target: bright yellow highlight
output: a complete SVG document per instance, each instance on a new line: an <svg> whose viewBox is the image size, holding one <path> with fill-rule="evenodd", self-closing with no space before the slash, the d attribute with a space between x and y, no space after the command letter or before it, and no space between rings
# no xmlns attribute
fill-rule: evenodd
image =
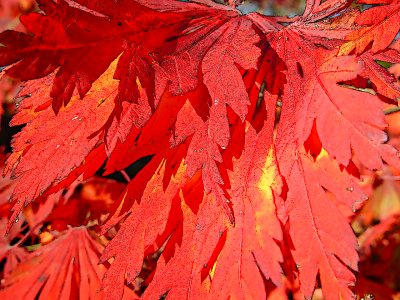
<svg viewBox="0 0 400 300"><path fill-rule="evenodd" d="M353 41L351 41L346 43L341 46L339 51L338 56L348 55L356 46L356 43Z"/></svg>
<svg viewBox="0 0 400 300"><path fill-rule="evenodd" d="M323 148L322 149L316 160L317 161L319 161L323 159L324 158L328 158L329 156L328 152Z"/></svg>
<svg viewBox="0 0 400 300"><path fill-rule="evenodd" d="M271 148L269 152L265 163L263 169L262 167L262 172L263 172L260 179L258 183L258 187L261 192L266 199L272 199L272 192L271 188L275 185L276 185L276 180L278 172L277 173L276 167L274 163L274 152L272 148Z"/></svg>
<svg viewBox="0 0 400 300"><path fill-rule="evenodd" d="M139 77L136 77L136 82L139 92L141 92L143 88L141 83Z"/></svg>
<svg viewBox="0 0 400 300"><path fill-rule="evenodd" d="M94 98L95 97L99 99L99 106L101 105L108 99L114 100L114 98L118 90L119 80L114 79L115 70L116 70L118 62L118 58L111 63L106 71L92 84L92 88L90 90L86 95L85 98L90 96ZM80 96L76 95L71 99L71 102L78 100L80 100Z"/></svg>
<svg viewBox="0 0 400 300"><path fill-rule="evenodd" d="M213 267L211 268L209 273L211 280L214 278L215 273L218 261L220 257L221 253L220 253L217 259L213 265Z"/></svg>
<svg viewBox="0 0 400 300"><path fill-rule="evenodd" d="M279 194L281 189L282 183L275 162L274 150L271 148L268 154L263 168L262 169L262 173L257 185L258 190L252 198L252 204L256 212L255 215L255 229L260 243L264 240L263 235L266 233L274 237L276 230L276 226L280 225L276 221L276 208L273 195L273 190Z"/></svg>

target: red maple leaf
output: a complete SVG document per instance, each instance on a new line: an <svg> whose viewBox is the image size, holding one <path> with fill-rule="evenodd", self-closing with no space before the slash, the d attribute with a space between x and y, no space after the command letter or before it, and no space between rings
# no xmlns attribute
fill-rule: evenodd
<svg viewBox="0 0 400 300"><path fill-rule="evenodd" d="M346 1L307 1L303 15L295 18L269 17L256 14L242 15L232 0L229 7L206 0L186 2L169 0L103 1L61 1L39 0L41 13L28 14L21 19L30 34L7 31L0 35L0 65L11 65L6 71L8 75L29 82L20 95L23 99L11 124L27 124L12 142L14 150L7 162L8 171L18 180L14 194L14 219L23 206L43 195L51 194L72 183L77 177L94 175L106 161L104 174L123 172L145 158L149 161L132 179L126 175L128 185L118 201L105 208L111 213L102 233L118 229L104 251L101 261L108 266L102 285L105 298L121 299L127 286L144 279L144 298L266 298L274 285L299 285L297 293L310 299L319 284L326 299L351 299L358 259L356 239L348 221L366 198L359 185L361 168L382 169L386 163L400 170L398 151L387 143L384 101L394 103L400 95L400 88L394 77L376 61L400 63L397 47L388 48L399 29L398 2L368 1L373 7L361 12ZM43 248L61 247L74 234L88 238L87 230L77 227ZM160 257L150 275L142 278L145 259L153 255ZM65 279L80 278L86 271L69 272L65 264ZM34 278L47 272L29 269ZM68 293L76 290L57 288L54 293ZM384 24L396 24L387 31ZM42 292L51 292L45 283Z"/></svg>
<svg viewBox="0 0 400 300"><path fill-rule="evenodd" d="M391 43L400 29L399 21L400 15L400 2L397 0L362 0L356 2L362 4L377 5L365 11L358 16L356 20L356 25L362 27L350 33L345 38L350 41L341 46L339 53L343 55L351 53L354 49L357 54L363 53L370 45L372 53L375 53L386 49Z"/></svg>
<svg viewBox="0 0 400 300"><path fill-rule="evenodd" d="M26 261L18 265L10 276L3 284L4 289L0 291L1 295L6 298L10 297L14 297L18 299L29 298L34 298L38 296L45 298L66 299L74 298L91 299L101 299L102 295L99 292L101 279L104 272L104 266L96 265L102 246L92 238L86 228L81 228L69 229L66 233L47 245L43 246L28 256Z"/></svg>

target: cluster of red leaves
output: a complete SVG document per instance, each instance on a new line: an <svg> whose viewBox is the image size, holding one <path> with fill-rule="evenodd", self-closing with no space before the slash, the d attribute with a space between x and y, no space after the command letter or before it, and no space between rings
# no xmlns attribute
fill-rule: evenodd
<svg viewBox="0 0 400 300"><path fill-rule="evenodd" d="M29 225L28 238L39 225L47 224L53 241L28 255L20 250L24 237L3 256L7 258L2 292L5 297L18 291L20 298L92 298L121 299L135 289L144 298L198 299L286 297L287 289L297 298L311 298L316 288L321 287L325 299L352 299L359 259L356 236L349 224L369 194L363 188L363 174L400 169L399 153L388 141L384 111L388 103L393 106L400 95L400 87L394 76L381 63L400 64L400 53L394 40L400 28L400 4L398 0L360 0L356 2L341 0L307 0L303 15L295 18L269 17L254 13L243 16L235 7L238 1L229 1L227 6L208 0L183 1L167 0L38 0L40 12L23 15L21 21L28 33L5 31L0 34L0 66L8 66L5 73L26 83L19 95L22 100L11 125L26 125L13 139L13 152L7 159L5 173L14 178L11 199L14 203L6 245L25 229L12 226L21 216L21 209ZM114 181L106 184L122 194L96 206L75 187L78 181L85 187L100 168L105 176L124 169L145 158L149 161L121 192ZM387 221L394 238L383 238L398 247L396 236L397 216ZM88 232L100 232L106 245L105 250ZM366 233L365 250L382 237L376 238ZM157 263L144 272L150 257ZM106 271L96 264L99 254Z"/></svg>

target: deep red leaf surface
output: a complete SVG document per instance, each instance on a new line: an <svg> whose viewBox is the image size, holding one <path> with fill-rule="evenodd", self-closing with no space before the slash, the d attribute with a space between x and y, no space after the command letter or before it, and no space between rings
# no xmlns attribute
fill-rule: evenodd
<svg viewBox="0 0 400 300"><path fill-rule="evenodd" d="M263 299L286 293L309 299L322 293L325 299L352 299L359 258L357 241L349 222L368 197L362 189L361 173L389 168L400 169L399 153L389 142L384 111L388 104L396 104L400 94L399 84L387 66L400 63L399 49L393 41L400 28L399 1L357 1L368 6L363 12L347 1L307 1L303 15L294 18L269 17L256 13L243 15L232 0L227 7L208 0L186 2L169 0L100 1L96 0L38 0L40 11L21 16L27 32L6 31L0 34L0 66L6 66L5 74L27 82L19 95L19 107L11 125L27 125L14 137L12 154L7 158L6 171L15 179L13 223L25 206L57 192L63 197L51 213L40 212L41 218L27 218L29 225L51 222L41 240L41 246L10 272L1 292L5 295L15 291L22 297L61 298L93 298L120 299L126 297L185 299ZM95 180L92 189L99 191L101 183L118 191L107 196L83 195L90 185L90 180L78 187L78 181L95 175L122 176L126 187ZM107 213L107 221L102 227L103 240L110 240L104 251L84 227L65 228L80 223L99 231ZM54 228L63 233L49 244L46 238L55 239ZM13 254L17 260L25 259L24 255ZM95 265L100 255L103 266Z"/></svg>

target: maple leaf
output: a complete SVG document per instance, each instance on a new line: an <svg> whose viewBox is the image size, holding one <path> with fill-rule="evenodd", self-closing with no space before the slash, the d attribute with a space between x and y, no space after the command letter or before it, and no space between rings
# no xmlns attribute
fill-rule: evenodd
<svg viewBox="0 0 400 300"><path fill-rule="evenodd" d="M367 50L367 47L371 45L371 51L374 53L381 51L388 47L394 39L400 28L399 22L400 18L400 2L397 0L361 0L356 3L371 5L377 5L370 8L361 13L361 15L357 17L356 22L361 28L350 33L346 37L347 42L340 47L339 55L345 55L350 54L354 49L356 54L359 54Z"/></svg>
<svg viewBox="0 0 400 300"><path fill-rule="evenodd" d="M247 92L237 65L245 69L256 68L256 63L259 56L259 50L255 45L259 39L253 29L249 20L233 14L231 19L221 19L217 22L208 20L194 24L201 28L197 34L184 36L179 39L174 55L167 56L156 70L156 80L161 83L156 93L161 94L168 82L171 93L184 94L198 87L198 82L199 65L201 64L202 79L207 91L206 92L199 87L195 93L193 102L198 102L202 97L211 98L211 105L207 112L199 116L188 101L178 114L172 143L173 147L191 136L190 144L186 161L188 165L188 173L191 177L198 169L203 169L203 176L206 192L213 191L223 206L232 223L233 217L230 209L226 206L224 192L220 186L224 183L219 171L217 162L221 163L222 159L219 147L226 150L230 137L226 104L243 120L247 113L247 107L250 103ZM191 124L187 124L188 116L193 116ZM195 105L201 107L201 103ZM222 77L227 79L221 81ZM216 57L220 58L217 62Z"/></svg>
<svg viewBox="0 0 400 300"><path fill-rule="evenodd" d="M235 210L235 227L228 228L225 244L219 255L214 267L210 292L218 298L228 295L233 298L237 298L249 296L255 299L266 297L263 279L271 279L275 285L280 286L282 281L280 264L283 260L281 251L278 242L282 240L282 232L281 225L278 219L274 200L273 191L279 192L281 180L276 168L273 150L269 145L272 141L270 126L266 126L257 136L254 129L250 127L246 135L245 149L240 159L234 163L234 168L231 174L231 201Z"/></svg>
<svg viewBox="0 0 400 300"><path fill-rule="evenodd" d="M273 276L274 282L280 282L280 271L279 262L282 258L278 246L273 239L279 239L279 234L275 231L281 227L275 215L271 187L274 177L271 156L265 161L265 151L269 151L266 134L272 139L271 131L265 129L257 139L254 129L249 129L248 138L248 147L241 163L234 166L243 172L235 179L232 188L236 194L231 200L237 211L239 223L230 229L222 220L222 212L214 209L219 201L211 194L205 195L199 172L195 172L185 185L185 179L178 187L175 182L184 179L185 168L177 171L171 188L171 183L159 199L149 196L147 190L153 195L161 195L158 191L166 173L163 168L156 172L141 198L140 206L135 204L124 224L131 224L120 231L107 248L103 258L116 257L105 278L109 297L121 298L122 286L115 281L122 276L120 269L126 270L129 282L139 275L143 258L152 244L156 242L156 233L160 234L165 226L165 231L161 236L169 237L151 283L143 297L151 299L167 292L169 297L187 298L205 296L209 291L205 282L209 272L226 272L227 269L235 275L235 269L226 267L233 261L240 260L236 255L242 255L242 251L236 249L237 239L243 239L246 246L251 251L246 257L246 262L253 262L252 267L257 269L260 264L265 277ZM161 218L157 217L157 226L141 222L137 217L146 212L150 214L155 205L162 205L156 210L174 215L170 225L164 225L165 216ZM254 211L269 202L268 209L263 209L264 213L254 219L253 210L246 211L247 219L242 223L242 212L240 207L252 199L250 195L259 197L261 203L253 200ZM125 254L119 255L117 251L125 243L127 238L133 241L145 241L144 248L131 245ZM255 157L259 158L261 164L255 171L254 178L242 186L243 176L247 177L257 162L246 164ZM263 247L273 249L278 260L274 265L273 260L265 260L262 255ZM131 184L137 188L124 195L123 201L137 193L139 179L135 178ZM166 199L178 202L170 208L164 204ZM241 276L248 283L254 279L247 276L245 271ZM178 270L183 275L178 282L174 275ZM214 284L211 278L212 285L218 289L222 286L218 281ZM256 290L263 286L262 280L255 284ZM223 294L230 293L237 294L236 290L231 292L227 290L218 291ZM219 251L223 252L213 268L215 257L220 255ZM238 290L241 283L232 282ZM258 192L257 181L263 189ZM251 242L257 236L256 240L259 244ZM264 175L263 171L272 175ZM259 143L259 148L253 146ZM171 190L175 196L171 197ZM201 204L196 201L202 199ZM163 244L165 238L159 243ZM274 225L270 229L268 225ZM258 262L253 261L257 257ZM132 265L134 260L136 267ZM129 254L132 258L128 260Z"/></svg>
<svg viewBox="0 0 400 300"><path fill-rule="evenodd" d="M149 73L147 64L158 64L157 57L160 53L164 55L175 51L175 41L169 42L172 46L168 46L168 39L180 34L191 23L198 25L192 25L194 31L190 36L198 37L199 28L195 27L206 21L202 20L205 16L210 15L208 21L212 26L208 31L216 27L214 20L220 18L222 23L230 22L230 17L236 17L239 13L227 9L210 1L198 1L199 4L183 4L179 2L140 1L124 2L116 7L114 2L109 0L100 5L97 1L90 2L84 1L61 1L57 3L50 0L39 0L39 6L45 14L32 13L21 17L21 21L33 36L12 31L5 31L0 36L1 43L7 47L0 48L0 65L16 64L6 72L11 76L26 80L43 77L60 67L53 81L51 92L54 110L58 111L63 104L67 105L76 87L81 98L90 90L92 84L107 68L109 64L123 52L122 62L115 76L123 78L128 70L133 76L139 76L140 82L149 82L145 75ZM121 87L121 96L134 96L139 93L134 86L129 87L125 83ZM129 48L141 43L145 47L140 52L151 58L141 58ZM131 64L132 68L125 64L135 56L136 61L142 60L144 64ZM143 35L150 37L154 31L156 38L148 39L142 39ZM32 68L30 73L23 72L28 65ZM154 89L152 82L146 89L150 91ZM133 15L128 11L140 11L138 15ZM97 59L96 53L101 53L101 60ZM168 12L160 14L155 9ZM71 23L72 18L80 21ZM135 100L122 98L122 101ZM231 22L236 23L235 18Z"/></svg>
<svg viewBox="0 0 400 300"><path fill-rule="evenodd" d="M290 175L285 176L287 183L291 188L288 193L287 202L291 237L295 247L293 254L299 269L301 287L306 297L311 297L314 287L315 278L319 270L324 296L328 299L336 299L338 294L345 298L351 297L351 292L348 288L349 285L354 284L355 276L347 267L357 271L357 263L356 240L348 223L338 207L344 205L349 210L354 209L354 203L366 199L361 190L357 186L355 180L345 173L339 171L338 167L328 160L323 158L320 162L315 163L303 153L298 153L298 161L292 163ZM337 174L334 178L338 178L341 182L331 181L333 174ZM332 201L329 196L329 192L333 194L336 200ZM288 168L286 165L280 159L282 168ZM339 191L338 186L346 187ZM326 172L321 172L322 167ZM304 240L308 241L305 245Z"/></svg>
<svg viewBox="0 0 400 300"><path fill-rule="evenodd" d="M239 71L235 64L247 69L255 68L259 54L259 50L254 44L258 42L259 38L251 26L251 22L244 18L239 16L217 22L212 19L195 25L201 28L195 35L187 35L179 39L173 56L166 57L160 65L162 69L156 73L156 77L161 84L158 89L161 93L167 81L170 81L170 89L176 93L182 94L194 89L197 85L198 67L201 62L202 70L203 80L213 101L222 102L230 105L235 112L243 119L246 114L246 107L249 103L248 96Z"/></svg>
<svg viewBox="0 0 400 300"><path fill-rule="evenodd" d="M387 49L381 53L373 54L368 51L363 53L359 58L363 61L364 65L364 69L361 75L365 78L367 78L372 82L374 86L374 90L378 93L386 97L390 100L394 100L400 97L400 86L395 77L387 71L387 70L377 63L377 61L380 61L392 63L400 63L400 56L399 52L392 49Z"/></svg>
<svg viewBox="0 0 400 300"><path fill-rule="evenodd" d="M388 144L382 100L394 102L400 89L392 76L375 61L399 62L398 50L388 48L394 36L392 29L385 33L385 42L378 39L384 24L398 20L397 1L366 0L368 4L388 4L361 11L349 7L349 1L307 1L303 16L294 18L268 17L255 14L244 16L234 8L237 3L230 0L231 7L219 5L209 0L185 2L168 0L104 1L60 1L40 0L41 14L30 14L21 18L31 35L8 31L0 34L0 65L12 64L7 71L9 75L26 80L41 78L29 83L22 94L33 94L21 102L20 111L12 122L27 125L14 139L14 151L7 164L14 177L20 177L13 197L16 201L14 218L21 208L44 193L52 193L71 183L80 175L92 176L108 157L104 174L120 171L144 158L150 161L129 183L118 202L107 208L111 213L103 232L123 224L102 255L102 262L111 261L103 282L105 297L118 300L124 296L124 285L139 279L145 258L155 253L161 253L153 272L144 282L148 286L142 297L152 299L166 296L172 298L239 297L265 298L272 287L291 280L281 276L298 277L299 291L311 299L319 277L325 299L351 298L358 258L355 237L347 221L366 197L358 185L358 168L382 169L385 163L400 168L397 151ZM370 93L360 92L362 83L368 87ZM375 23L370 16L379 14Z"/></svg>
<svg viewBox="0 0 400 300"><path fill-rule="evenodd" d="M8 31L3 32L0 38L4 46L0 51L0 65L7 65L17 62L14 66L7 71L10 76L26 80L43 77L51 73L60 66L54 78L50 94L55 111L59 110L63 104L67 104L74 93L76 87L81 98L89 91L93 82L98 79L101 74L105 72L109 65L123 50L124 41L121 37L120 14L125 15L120 11L116 11L108 17L100 12L95 12L76 3L74 5L64 1L57 3L48 0L38 1L40 9L46 14L32 13L21 17L21 21L32 35ZM29 73L23 71L27 65L31 65L31 72ZM70 24L70 18L75 18L80 21ZM98 60L96 54L102 51L102 59ZM122 34L129 30L126 26ZM13 44L17 39L19 44Z"/></svg>
<svg viewBox="0 0 400 300"><path fill-rule="evenodd" d="M166 244L161 256L157 263L157 268L152 279L151 283L143 296L146 299L152 299L168 292L168 297L190 299L188 298L204 297L207 295L208 287L207 272L212 265L210 261L215 248L218 248L219 240L223 238L224 228L223 218L221 218L224 214L222 210L214 210L218 204L215 200L212 194L204 195L204 189L201 183L201 178L198 172L185 186L173 200L173 204L169 215L174 216L167 224L166 228L157 244L159 245ZM175 277L176 272L180 272L183 276ZM202 203L196 203L198 201Z"/></svg>
<svg viewBox="0 0 400 300"><path fill-rule="evenodd" d="M107 298L114 299L118 299L122 298L123 292L123 284L125 276L128 283L131 283L140 273L145 252L155 241L158 235L162 233L166 224L167 219L172 201L179 190L186 180L185 172L185 168L180 167L176 176L165 191L161 190L163 186L162 182L165 168L164 162L162 162L159 168L147 185L139 202L135 204L130 208L129 215L123 224L129 224L124 227L107 247L102 256L102 262L114 256L114 261L111 266L106 272L103 283L104 292ZM124 194L123 198L136 197L133 193L128 191ZM148 222L142 222L143 218L147 214L149 214ZM158 213L155 219L153 212L156 208ZM132 181L130 186L135 186L136 181ZM128 254L132 259L127 260ZM140 199L132 199L136 202Z"/></svg>
<svg viewBox="0 0 400 300"><path fill-rule="evenodd" d="M140 92L140 96L138 98L138 103L122 102L122 110L120 114L116 117L111 120L113 120L111 124L107 130L106 141L107 148L106 149L108 154L111 155L118 141L125 142L128 136L133 130L133 128L142 128L150 118L152 115L152 111L147 98L146 92L141 86L139 81L137 79L137 86Z"/></svg>
<svg viewBox="0 0 400 300"><path fill-rule="evenodd" d="M76 41L76 36L61 28L61 24L70 18L70 14L76 14L83 24L76 24L78 32L83 30L80 26L98 26L105 22L103 12L104 8L95 3L84 3L88 6L74 5L62 2L58 4L43 0L40 5L47 16L32 14L25 17L29 32L36 33L37 37L23 35L18 37L20 43L15 48L11 41L16 38L14 32L5 32L1 38L3 45L1 64L18 62L6 72L12 76L28 79L45 75L57 66L62 65L54 78L50 93L54 109L58 111L63 103L67 104L76 86L81 98L85 95L104 68L106 63L119 52L123 52L114 77L121 80L116 97L118 103L129 100L135 102L139 98L141 102L136 106L126 104L122 111L123 117L119 116L118 106L114 112L117 118L112 121L107 136L107 151L109 155L113 151L117 138L124 142L131 127L125 123L132 121L138 127L143 126L151 115L151 109L146 101L157 106L160 98L159 91L163 91L167 80L161 80L159 74L173 74L175 71L168 69L172 62L188 55L197 58L189 60L193 63L190 67L184 66L186 79L176 76L187 88L182 88L182 83L178 83L178 93L188 92L197 86L197 73L201 62L204 75L204 82L208 86L211 96L220 97L223 105L230 104L243 120L247 110L248 96L236 64L246 68L255 67L259 52L258 48L253 44L259 40L251 26L251 22L239 16L238 12L230 9L223 9L209 1L204 1L188 6L177 3L167 5L169 11L182 11L186 14L174 15L177 19L170 30L166 30L165 34L169 36L176 34L181 30L180 21L183 17L188 24L188 33L183 33L172 46L164 45L162 49L158 49L163 37L145 44L145 48L136 47L129 38L137 42L138 29L134 26L142 26L130 20L131 16L124 16L122 12L115 12L115 17L127 17L132 23L132 32L126 29L119 33L120 39L113 39L117 45L112 46L108 45L102 58L102 63L92 67L93 61L89 60L76 69L76 58L90 55L95 44L97 51L102 51L101 42L86 45L92 38ZM151 63L155 65L155 78L158 82L155 100L151 94L154 88L147 75L153 76L153 72L149 67L149 61L141 56L151 54L151 50L161 51L160 55L166 55L159 64L153 59ZM28 61L22 56L34 49L37 56L38 65L31 77L22 77L20 69ZM225 88L233 90L238 99L232 102L230 95L221 93L211 80L221 77L222 72L229 72L230 77L235 77L235 81L225 81ZM52 22L61 33L56 39L43 41L40 37L48 35L46 30L40 31L36 28L47 22ZM115 28L105 24L100 34L96 28L89 36L97 34L97 40L110 40L109 35L115 35ZM150 2L132 3L133 7L148 6L154 9L155 3ZM214 65L213 58L216 54L225 56L221 65ZM43 55L49 51L55 54L53 62L47 57L47 62L42 62ZM160 27L166 27L166 19L169 15L159 15ZM137 86L128 84L127 75L136 77ZM74 48L82 55L77 55L73 50L60 54L60 48ZM158 15L142 7L143 14L149 17ZM221 115L210 121L217 122L222 121L225 116ZM53 12L57 6L60 10L56 18ZM169 90L176 93L173 80ZM196 19L192 21L186 21L195 13ZM235 45L242 43L249 46L239 48ZM211 13L211 18L202 18L206 13ZM223 144L227 144L227 136L219 138L224 140ZM158 3L156 8L163 11L163 7ZM39 42L41 51L36 52ZM108 47L115 49L111 54ZM37 24L35 28L30 27L33 23ZM178 67L175 72L182 72ZM11 163L18 158L13 157ZM19 48L24 44L23 51ZM100 20L95 22L96 17ZM59 15L65 17L60 19ZM192 70L190 75L188 69Z"/></svg>
<svg viewBox="0 0 400 300"><path fill-rule="evenodd" d="M113 127L117 129L116 139L111 135L107 135L110 150L114 146L114 150L110 155L105 168L105 174L111 174L116 171L123 169L127 167L136 161L144 157L151 157L157 154L161 157L165 156L170 145L170 141L172 129L176 121L177 115L184 102L184 97L175 97L166 92L161 99L159 104L156 110L144 127L140 128L132 127L132 129L126 137L120 134L126 130L122 128L125 117L124 110L121 115L122 117L119 126L117 121L110 126L110 131ZM129 107L136 105L132 103L126 106L126 111L135 111ZM128 121L128 127L132 126ZM129 119L129 112L127 116Z"/></svg>
<svg viewBox="0 0 400 300"><path fill-rule="evenodd" d="M397 151L385 144L387 137L383 130L386 126L383 111L383 103L375 97L367 94L361 97L360 92L339 86L339 82L354 79L364 68L352 57L334 57L335 50L325 50L333 47L337 42L332 44L331 40L326 41L319 36L319 28L312 27L306 22L295 26L273 33L266 32L272 48L276 51L279 57L283 57L288 69L296 71L287 73L288 84L283 87L283 106L289 105L292 111L286 120L295 124L293 133L300 144L304 143L310 134L315 119L318 134L324 148L343 165L347 165L352 156L352 150L368 168L382 168L382 162L379 157L393 164L398 165ZM352 113L355 107L368 106L369 110L364 115L360 113L356 116ZM328 33L335 39L343 36L343 31L334 29ZM320 47L321 42L326 46ZM306 32L308 35L299 35ZM351 103L348 99L352 99Z"/></svg>
<svg viewBox="0 0 400 300"><path fill-rule="evenodd" d="M214 191L221 203L225 204L226 198L223 189L220 187L224 182L221 176L216 162L220 163L223 161L218 145L224 150L228 145L230 134L226 114L226 105L215 103L210 109L210 118L206 123L198 116L189 102L187 102L179 112L177 117L176 126L172 142L176 145L186 138L191 136L191 139L186 158L186 162L188 166L187 171L189 176L193 176L199 169L202 169L202 173L204 185L206 192ZM233 218L228 207L226 207L227 213L233 223ZM191 116L189 124L187 117Z"/></svg>
<svg viewBox="0 0 400 300"><path fill-rule="evenodd" d="M274 223L272 219L275 210L269 180L274 180L274 175L262 175L273 172L269 170L271 161L268 156L265 172L263 165L255 169L254 183L247 183L245 188L241 176L247 176L254 164L248 164L249 160L258 154L261 161L265 159L261 151L270 151L261 134L258 140L253 129L248 133L248 140L260 145L258 151L250 142L243 159L242 165L235 165L244 172L236 179L232 188L237 191L235 197L230 200L237 205L238 215L246 214L246 221L243 225L227 228L227 224L222 221L222 212L214 209L217 204L214 196L205 194L200 179L198 171L184 186L176 186L175 182L184 179L185 169L178 170L172 185L170 184L163 197L152 201L153 197L147 195L147 190L156 195L160 195L157 190L160 186L164 174L164 169L160 169L146 188L140 204L133 206L129 216L124 224L131 224L120 231L106 250L104 259L114 255L118 260L112 263L112 267L107 271L105 279L106 284L128 271L121 272L121 268L129 268L128 281L131 282L139 273L146 248L152 245L156 240L157 234L161 234L163 228L173 230L160 259L151 284L144 294L144 298L152 299L167 292L169 297L182 297L187 298L204 296L209 292L204 281L213 268L216 272L212 277L216 278L216 283L211 279L212 285L220 289L221 285L217 278L223 278L216 274L228 271L236 274L235 268L228 267L232 261L242 261L235 256L248 252L244 267L248 265L247 259L258 272L258 265L262 266L264 276L272 276L276 282L280 282L280 271L279 262L282 258L278 247L269 234L276 238L280 238L275 229L281 228L275 214L275 226L268 227ZM142 222L136 217L143 216L144 211L150 213L157 204L159 212L164 211L168 213L170 207L165 205L167 199L179 202L171 207L170 215L174 212L173 223L167 226L164 222L166 218L159 214L154 225ZM239 211L248 200L252 199L254 210L263 205L250 196L244 197L239 190L247 190L245 194L258 196L260 200L269 201L269 206L263 208L264 214L260 214L254 221L253 210ZM269 248L273 247L278 260L272 268L273 260L265 260L262 255L263 247ZM121 255L117 250L126 243L128 236L131 241L136 241L135 245L130 246L126 253ZM106 294L110 297L118 299L122 296L115 290L117 286L115 281L107 286L114 288ZM250 252L236 248L238 238L245 240L244 247L249 247ZM253 275L250 279L246 274L254 274L251 272L244 272L240 277L248 283L254 281ZM238 293L227 286L227 290L215 291L211 289L214 294ZM260 281L255 281L254 285L255 291L264 286L260 275ZM221 250L221 245L225 246L214 267L213 256L218 255ZM173 276L178 270L183 275L179 281ZM137 240L144 241L144 247L137 247ZM241 283L228 280L239 289ZM194 199L203 198L199 207ZM137 263L135 268L131 259L127 260L127 254ZM258 189L257 180L262 188L261 193ZM242 223L241 217L237 219L236 224ZM169 236L171 232L167 231L162 236ZM171 190L176 196L170 197ZM122 292L122 285L117 288ZM261 244L253 244L254 240ZM181 209L176 208L180 203ZM257 256L258 264L254 261ZM183 218L178 216L183 213ZM138 209L143 210L141 214ZM124 198L129 197L128 193Z"/></svg>
<svg viewBox="0 0 400 300"><path fill-rule="evenodd" d="M83 227L77 227L69 230L49 244L41 247L29 255L24 263L19 264L13 271L9 278L2 284L3 288L0 293L4 298L13 297L20 299L40 297L41 298L70 299L70 298L91 299L102 299L102 295L100 291L100 282L104 272L104 266L97 265L98 259L103 247L96 241L91 236L87 229Z"/></svg>
<svg viewBox="0 0 400 300"><path fill-rule="evenodd" d="M319 271L324 296L328 299L351 298L352 293L348 286L354 283L355 277L348 267L357 270L356 241L341 209L333 213L335 207L347 207L347 216L366 198L361 191L356 189L356 179L343 173L337 176L342 182L332 185L325 182L338 168L331 163L325 175L321 163L312 164L313 159L302 148L312 133L313 125L319 141L327 152L341 164L347 166L354 157L371 169L383 167L382 159L398 167L399 160L395 149L385 144L387 137L384 131L386 126L383 113L383 104L377 97L368 94L361 96L361 92L340 86L340 82L354 78L365 70L363 65L353 57L336 57L336 48L342 44L345 36L351 29L349 18L341 16L315 24L320 17L333 13L336 8L327 4L312 7L311 3L302 19L284 28L268 19L257 16L251 17L266 35L272 49L263 58L262 66L274 65L286 75L286 81L265 76L267 98L274 99L273 93L282 90L282 110L276 138L277 161L288 188L286 203L290 237L294 244L293 256L299 267L299 276L302 290L306 297L311 297L315 287L315 277ZM347 238L339 248L333 244L336 231L331 229L333 223L324 218L328 211L337 226L341 226L343 232L347 232ZM346 201L341 204L330 200L324 195L327 191ZM355 116L351 113L361 106L368 105L368 113ZM338 186L347 186L349 192L346 196ZM330 31L320 31L328 24L332 26ZM282 58L285 68L279 67L282 63L276 58ZM304 235L309 243L304 244ZM314 140L314 148L319 146ZM276 61L270 64L271 58ZM316 174L312 175L314 167Z"/></svg>
<svg viewBox="0 0 400 300"><path fill-rule="evenodd" d="M18 214L21 208L42 194L53 184L59 182L68 176L74 169L82 164L89 153L102 140L100 131L108 119L114 106L113 98L117 91L117 81L112 79L113 74L116 64L114 63L108 71L104 73L96 83L93 93L89 94L85 102L81 103L79 98L75 97L68 106L62 109L56 117L52 108L48 107L36 113L33 107L37 108L36 101L47 103L46 99L40 98L44 94L48 96L49 78L34 83L27 91L32 91L32 97L24 99L21 105L22 113L18 114L12 122L13 125L29 122L20 133L18 133L12 145L15 152L8 159L7 163L10 169L17 162L12 171L12 177L20 177L12 197L16 200L14 217ZM59 132L59 124L64 125ZM27 111L23 111L26 106Z"/></svg>
<svg viewBox="0 0 400 300"><path fill-rule="evenodd" d="M251 26L250 21L240 17L234 17L230 19L203 25L200 31L196 36L190 35L180 38L178 46L173 56L167 57L161 64L162 72L156 72L156 78L161 83L170 81L170 88L173 92L181 94L194 89L197 85L198 67L201 62L203 81L211 98L211 106L209 110L208 125L185 105L178 115L176 124L175 135L178 141L173 141L175 145L196 131L199 133L193 137L190 152L204 152L199 156L205 156L209 158L195 158L196 154L188 158L189 167L188 172L192 175L208 160L212 159L221 162L218 146L225 150L229 141L229 132L226 105L230 106L243 121L247 113L247 107L250 103L245 86L241 78L240 72L236 65L246 69L256 68L256 64L259 54L259 50L255 45L259 39ZM210 177L212 182L222 184L222 181L214 163L208 161L206 175ZM193 114L196 121L188 129L184 119ZM207 97L206 93L195 97ZM207 126L211 129L212 133L207 133ZM206 190L210 189L210 184L206 184ZM203 143L207 137L210 141ZM158 89L163 92L163 87ZM201 26L201 22L195 26Z"/></svg>

